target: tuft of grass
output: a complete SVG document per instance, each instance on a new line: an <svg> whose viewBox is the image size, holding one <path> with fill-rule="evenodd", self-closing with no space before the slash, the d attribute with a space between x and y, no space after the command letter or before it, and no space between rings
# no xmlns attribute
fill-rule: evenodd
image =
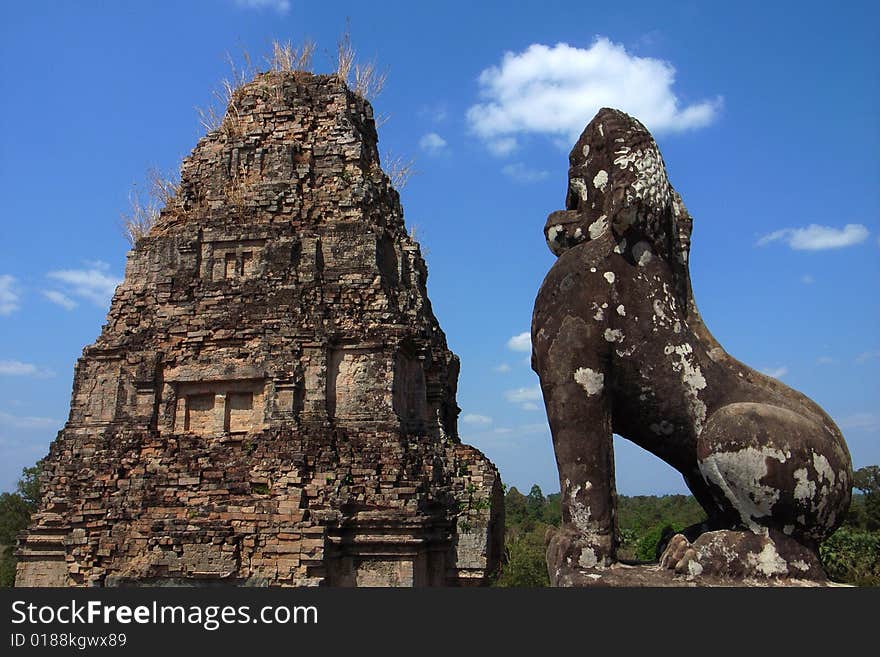
<svg viewBox="0 0 880 657"><path fill-rule="evenodd" d="M159 216L159 208L149 199L144 201L136 188L129 193L129 210L121 215L121 224L124 236L133 249L142 238L146 237Z"/></svg>
<svg viewBox="0 0 880 657"><path fill-rule="evenodd" d="M237 92L256 75L256 70L252 64L250 56L246 50L242 50L242 56L243 64L238 64L229 52L225 55L230 68L230 75L221 81L220 88L213 91L211 104L204 108L199 107L195 108L199 116L199 123L210 132L221 130L229 139L241 135L241 115L238 105Z"/></svg>
<svg viewBox="0 0 880 657"><path fill-rule="evenodd" d="M136 184L129 194L130 209L121 215L121 224L123 233L131 247L135 247L139 240L147 236L158 218L162 208L171 206L175 202L180 183L175 178L161 174L157 169L149 169L146 176L147 180L146 193L141 193Z"/></svg>
<svg viewBox="0 0 880 657"><path fill-rule="evenodd" d="M337 63L336 74L340 80L350 85L353 91L365 99L371 100L378 96L383 89L387 79L387 70L380 71L374 62L356 63L357 55L351 41L349 24L337 44ZM351 78L351 72L355 74L352 82Z"/></svg>
<svg viewBox="0 0 880 657"><path fill-rule="evenodd" d="M272 41L272 57L267 59L272 70L282 72L302 71L311 72L313 58L316 48L315 42L307 39L300 48L294 47L290 41L283 43L276 40Z"/></svg>
<svg viewBox="0 0 880 657"><path fill-rule="evenodd" d="M227 52L226 57L229 67L229 75L221 81L219 89L213 90L211 103L204 107L196 107L199 122L208 132L221 131L227 138L234 139L243 133L242 119L239 104L239 90L257 76L258 72L253 65L249 53L243 49L240 62ZM342 81L350 85L353 91L365 99L371 100L378 96L384 88L387 78L387 70L380 71L374 62L356 63L356 52L351 42L350 31L348 26L337 44L337 62L335 74ZM264 58L270 70L277 72L312 72L312 62L317 48L314 41L307 39L298 47L289 42L273 41L271 56Z"/></svg>
<svg viewBox="0 0 880 657"><path fill-rule="evenodd" d="M221 127L223 120L223 115L218 113L218 111L213 104L206 107L195 107L196 111L199 117L199 122L209 133L219 129Z"/></svg>
<svg viewBox="0 0 880 657"><path fill-rule="evenodd" d="M175 177L163 174L155 168L152 168L147 171L147 179L151 195L156 201L167 207L175 202L178 193L180 189L180 181Z"/></svg>
<svg viewBox="0 0 880 657"><path fill-rule="evenodd" d="M386 154L385 161L385 169L393 187L399 191L405 187L412 175L416 174L415 163L413 159L406 159L402 157Z"/></svg>
<svg viewBox="0 0 880 657"><path fill-rule="evenodd" d="M350 31L348 26L337 44L337 63L336 74L343 82L348 82L355 58L355 51L352 45L350 35Z"/></svg>
<svg viewBox="0 0 880 657"><path fill-rule="evenodd" d="M240 164L238 168L233 174L225 186L223 191L227 201L234 209L241 210L245 208L249 199L249 192L260 180L259 172L248 169L244 164Z"/></svg>
<svg viewBox="0 0 880 657"><path fill-rule="evenodd" d="M383 127L390 119L392 115L384 113L380 113L375 116L374 121L376 129Z"/></svg>
<svg viewBox="0 0 880 657"><path fill-rule="evenodd" d="M383 89L387 78L387 70L383 71L379 71L376 67L374 62L369 62L363 65L359 64L355 64L355 76L354 91L367 100L371 100L377 97Z"/></svg>

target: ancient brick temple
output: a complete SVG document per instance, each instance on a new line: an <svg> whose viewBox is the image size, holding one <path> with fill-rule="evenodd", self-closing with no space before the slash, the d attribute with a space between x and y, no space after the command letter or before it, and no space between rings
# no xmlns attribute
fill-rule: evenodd
<svg viewBox="0 0 880 657"><path fill-rule="evenodd" d="M221 127L205 136L182 165L180 189L151 230L129 254L125 279L116 292L102 334L77 363L69 419L50 449L43 472L43 503L19 543L17 585L100 586L141 584L362 585L412 586L482 584L499 562L503 527L501 482L496 468L478 450L460 443L456 429L458 358L450 352L426 294L426 268L417 243L406 233L398 194L380 167L372 106L334 76L273 72L260 75L236 92Z"/></svg>

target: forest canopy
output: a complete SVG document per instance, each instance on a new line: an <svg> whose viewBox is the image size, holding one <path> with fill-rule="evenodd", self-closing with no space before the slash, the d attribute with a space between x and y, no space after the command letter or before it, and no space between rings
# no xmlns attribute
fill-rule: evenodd
<svg viewBox="0 0 880 657"><path fill-rule="evenodd" d="M843 525L820 546L820 556L830 578L834 581L862 586L880 586L880 467L873 465L861 468L854 473L854 487L857 491ZM495 582L496 587L537 587L549 585L545 557L545 540L547 531L561 524L560 495L556 493L544 495L539 486L533 485L526 496L513 486L505 491L505 561ZM691 495L636 496L619 495L618 503L619 558L634 562L656 562L667 540L676 532L705 520L705 512Z"/></svg>

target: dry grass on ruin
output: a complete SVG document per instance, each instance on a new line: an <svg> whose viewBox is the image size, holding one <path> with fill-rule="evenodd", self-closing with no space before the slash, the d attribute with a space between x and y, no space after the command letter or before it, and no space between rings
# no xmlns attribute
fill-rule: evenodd
<svg viewBox="0 0 880 657"><path fill-rule="evenodd" d="M417 173L414 160L386 153L383 158L384 164L383 168L386 172L390 180L392 185L396 190L400 191L405 187L412 175Z"/></svg>
<svg viewBox="0 0 880 657"><path fill-rule="evenodd" d="M130 206L127 212L122 213L120 220L122 231L130 246L134 247L140 239L147 236L159 217L161 210L173 204L179 191L179 182L172 177L163 175L157 169L149 169L147 173L146 191L142 192L136 184L129 194L129 200Z"/></svg>
<svg viewBox="0 0 880 657"><path fill-rule="evenodd" d="M337 62L336 75L342 80L349 84L354 92L367 100L371 100L377 97L383 89L387 79L387 70L380 71L374 62L357 63L357 54L351 42L350 32L347 27L337 44ZM355 76L352 82L351 78L352 72Z"/></svg>
<svg viewBox="0 0 880 657"><path fill-rule="evenodd" d="M229 75L221 81L220 88L213 91L211 104L196 108L200 124L209 132L220 130L230 139L242 135L241 115L237 100L237 91L259 75L247 50L242 50L240 62L227 53L227 60L230 71ZM337 44L337 51L335 75L349 86L355 93L368 100L376 98L382 91L387 80L387 70L380 70L374 62L359 63L351 41L349 29L347 27ZM307 39L298 47L289 41L285 42L274 40L271 45L271 55L264 58L271 72L313 72L313 62L317 47L314 41Z"/></svg>
<svg viewBox="0 0 880 657"><path fill-rule="evenodd" d="M294 47L290 41L283 43L276 40L272 42L272 56L267 59L271 70L281 72L311 72L313 58L316 48L315 42L307 39L299 48Z"/></svg>

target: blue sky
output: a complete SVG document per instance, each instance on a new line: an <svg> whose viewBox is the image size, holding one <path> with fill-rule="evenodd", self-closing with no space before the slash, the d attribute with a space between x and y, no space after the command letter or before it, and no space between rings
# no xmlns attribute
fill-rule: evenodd
<svg viewBox="0 0 880 657"><path fill-rule="evenodd" d="M380 129L380 152L415 160L416 173L402 192L405 215L426 250L432 306L462 364L459 392L461 438L485 451L511 486L559 489L552 449L526 339L535 294L553 260L541 233L547 213L564 207L568 149L599 106L613 105L638 116L655 132L674 183L695 219L691 264L696 297L707 324L731 354L815 398L842 427L857 467L880 462L880 193L880 96L876 47L877 3L624 3L561 2L323 3L276 0L203 0L191 2L10 2L0 5L0 215L0 489L10 490L23 467L42 457L67 416L74 362L100 332L114 285L123 275L127 246L117 225L133 188L151 167L173 172L203 132L195 107L206 107L229 69L225 56L247 50L258 64L274 40L317 41L316 72L333 71L336 44L348 21L358 56L388 68L388 82L373 106L389 119ZM626 494L684 492L679 474L625 441L617 441L618 490Z"/></svg>

